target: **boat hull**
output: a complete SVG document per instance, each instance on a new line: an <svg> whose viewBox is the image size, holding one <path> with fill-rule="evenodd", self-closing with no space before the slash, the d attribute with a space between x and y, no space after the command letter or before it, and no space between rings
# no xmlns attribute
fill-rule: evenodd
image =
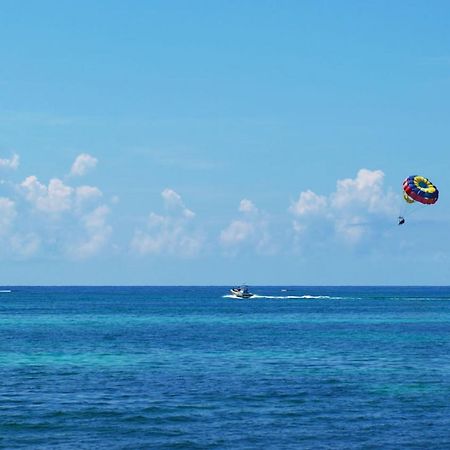
<svg viewBox="0 0 450 450"><path fill-rule="evenodd" d="M236 297L245 299L253 297L254 294L253 294L249 292L243 292L237 289L232 289L231 288L230 293Z"/></svg>

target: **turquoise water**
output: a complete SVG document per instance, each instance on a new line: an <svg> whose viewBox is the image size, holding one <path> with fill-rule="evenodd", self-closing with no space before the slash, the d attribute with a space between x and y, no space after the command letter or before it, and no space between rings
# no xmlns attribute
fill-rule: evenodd
<svg viewBox="0 0 450 450"><path fill-rule="evenodd" d="M80 288L1 287L0 292L0 448L7 448L242 449L349 449L450 448L450 288L292 287L251 287L259 295L256 299L238 300L226 297L228 287L124 287Z"/></svg>

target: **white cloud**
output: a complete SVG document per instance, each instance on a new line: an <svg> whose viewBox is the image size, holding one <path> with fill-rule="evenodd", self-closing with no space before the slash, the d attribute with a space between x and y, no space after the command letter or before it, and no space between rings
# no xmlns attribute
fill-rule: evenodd
<svg viewBox="0 0 450 450"><path fill-rule="evenodd" d="M354 179L349 178L336 181L336 190L327 197L318 195L310 190L301 192L298 200L288 209L296 218L293 223L293 229L296 236L305 240L313 241L313 236L321 236L317 240L330 239L330 225L334 231L334 237L350 244L357 244L365 238L376 231L379 220L396 214L395 208L396 200L395 194L384 187L384 173L380 170L360 169Z"/></svg>
<svg viewBox="0 0 450 450"><path fill-rule="evenodd" d="M36 176L29 176L19 185L17 190L31 207L27 209L26 207L21 208L22 217L27 220L21 220L22 234L17 234L11 237L11 248L18 255L30 256L38 250L47 250L78 259L84 259L95 255L105 248L112 234L112 229L107 221L110 211L106 205L100 203L103 195L98 187L85 185L74 187L67 185L60 179L54 177L47 185L39 181Z"/></svg>
<svg viewBox="0 0 450 450"><path fill-rule="evenodd" d="M17 215L15 204L13 201L4 197L0 197L0 236L7 234L10 230Z"/></svg>
<svg viewBox="0 0 450 450"><path fill-rule="evenodd" d="M73 164L71 168L70 174L73 176L82 176L86 174L89 170L93 169L97 165L98 159L86 153L78 155Z"/></svg>
<svg viewBox="0 0 450 450"><path fill-rule="evenodd" d="M78 200L78 201L82 202L101 197L102 196L102 192L97 187L89 186L84 185L76 188L76 196Z"/></svg>
<svg viewBox="0 0 450 450"><path fill-rule="evenodd" d="M39 182L36 176L29 176L22 182L21 186L26 198L33 206L37 210L46 213L58 213L69 210L72 205L72 196L74 189L66 185L59 179L55 178L50 181L48 186L45 185Z"/></svg>
<svg viewBox="0 0 450 450"><path fill-rule="evenodd" d="M91 204L92 204L102 197L102 193L99 188L91 186L80 186L75 189L75 204L77 209L79 210L86 207Z"/></svg>
<svg viewBox="0 0 450 450"><path fill-rule="evenodd" d="M0 253L5 254L10 254L21 257L28 257L34 254L37 250L39 246L39 241L34 233L28 233L24 234L16 231L17 226L16 222L19 215L16 206L15 202L7 198L2 197L0 200Z"/></svg>
<svg viewBox="0 0 450 450"><path fill-rule="evenodd" d="M146 231L136 230L132 241L131 246L136 252L142 255L151 254L161 254L181 256L186 257L190 257L198 254L201 248L201 240L196 237L187 234L183 226L169 221L162 223L160 229L151 229Z"/></svg>
<svg viewBox="0 0 450 450"><path fill-rule="evenodd" d="M141 255L157 254L172 255L187 257L191 257L197 255L201 250L203 240L193 226L193 222L195 214L185 206L180 195L172 189L165 189L161 194L165 206L167 211L167 215L159 215L155 213L150 213L148 221L145 230L136 230L132 239L131 244L132 250Z"/></svg>
<svg viewBox="0 0 450 450"><path fill-rule="evenodd" d="M103 193L98 187L85 185L78 186L68 182L56 177L46 183L39 180L37 176L31 175L19 183L0 181L0 187L10 189L10 198L0 197L0 253L2 257L23 258L30 258L36 255L43 257L50 255L54 258L71 258L82 259L94 256L104 250L111 239L113 230L109 223L110 209L103 200ZM83 175L97 164L97 159L87 154L82 154L76 158L71 171L71 175ZM0 167L18 168L19 157L15 155L9 159L0 159ZM113 197L110 206L119 200Z"/></svg>
<svg viewBox="0 0 450 450"><path fill-rule="evenodd" d="M77 259L85 259L95 255L106 246L112 234L112 227L107 223L107 218L110 213L110 209L106 205L101 205L92 211L86 214L81 218L81 222L84 227L86 238L78 242L76 246L71 246L69 251L71 255Z"/></svg>
<svg viewBox="0 0 450 450"><path fill-rule="evenodd" d="M249 213L254 213L258 212L258 210L253 203L253 202L247 199L242 199L239 206L239 210L240 212Z"/></svg>
<svg viewBox="0 0 450 450"><path fill-rule="evenodd" d="M231 222L227 228L222 231L220 235L220 239L223 244L228 246L237 244L246 241L251 238L254 232L254 227L251 223L244 221L240 220L236 220Z"/></svg>
<svg viewBox="0 0 450 450"><path fill-rule="evenodd" d="M18 155L16 154L15 154L9 159L0 159L0 168L6 168L16 170L19 166L20 159Z"/></svg>
<svg viewBox="0 0 450 450"><path fill-rule="evenodd" d="M180 195L172 189L166 188L161 194L167 209L172 210L181 211L183 215L187 218L192 218L196 215L192 211L185 207L185 206Z"/></svg>
<svg viewBox="0 0 450 450"><path fill-rule="evenodd" d="M170 206L183 208L184 207L181 196L176 192L171 189L167 188L162 191L161 195L167 205Z"/></svg>
<svg viewBox="0 0 450 450"><path fill-rule="evenodd" d="M364 223L363 218L356 216L347 216L344 218L337 218L335 222L335 227L336 233L344 239L347 243L354 244L358 243L364 236L367 232L367 223Z"/></svg>
<svg viewBox="0 0 450 450"><path fill-rule="evenodd" d="M366 169L359 170L355 179L346 179L337 181L337 191L330 196L330 203L334 216L336 233L343 238L345 242L352 244L358 243L371 234L376 231L377 221L383 217L396 216L396 210L395 210L396 200L395 195L384 187L384 173L380 170L371 171Z"/></svg>
<svg viewBox="0 0 450 450"><path fill-rule="evenodd" d="M220 232L219 241L227 253L234 255L246 247L255 249L261 253L274 253L274 246L268 228L268 221L266 215L257 208L251 200L245 199L240 201L238 209L242 216L241 218L232 220L228 226Z"/></svg>
<svg viewBox="0 0 450 450"><path fill-rule="evenodd" d="M328 203L326 197L315 194L312 190L306 190L308 191L301 192L298 200L291 205L290 210L294 215L298 216L302 216L310 214L317 214L324 213L326 207Z"/></svg>
<svg viewBox="0 0 450 450"><path fill-rule="evenodd" d="M388 201L393 199L393 194L385 191L383 187L384 177L384 173L380 170L371 171L366 169L359 170L355 179L348 179L338 180L336 192L332 194L330 200L332 207L338 210L352 209L361 207L370 213L389 213L392 209L391 203Z"/></svg>

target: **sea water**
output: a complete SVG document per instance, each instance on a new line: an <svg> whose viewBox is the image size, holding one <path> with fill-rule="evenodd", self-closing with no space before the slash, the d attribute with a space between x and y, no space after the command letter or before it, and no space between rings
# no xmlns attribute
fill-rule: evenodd
<svg viewBox="0 0 450 450"><path fill-rule="evenodd" d="M3 287L0 293L0 448L117 449L410 449L450 449L450 287L251 287L258 297L247 300L230 299L227 287Z"/></svg>

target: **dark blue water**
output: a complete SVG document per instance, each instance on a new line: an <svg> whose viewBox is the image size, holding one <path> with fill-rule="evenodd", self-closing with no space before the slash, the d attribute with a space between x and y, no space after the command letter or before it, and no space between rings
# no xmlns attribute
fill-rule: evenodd
<svg viewBox="0 0 450 450"><path fill-rule="evenodd" d="M0 292L0 448L229 449L350 449L450 448L450 288L289 287L251 287L260 296L252 300L237 300L225 297L228 287L64 288L11 287L12 292Z"/></svg>

